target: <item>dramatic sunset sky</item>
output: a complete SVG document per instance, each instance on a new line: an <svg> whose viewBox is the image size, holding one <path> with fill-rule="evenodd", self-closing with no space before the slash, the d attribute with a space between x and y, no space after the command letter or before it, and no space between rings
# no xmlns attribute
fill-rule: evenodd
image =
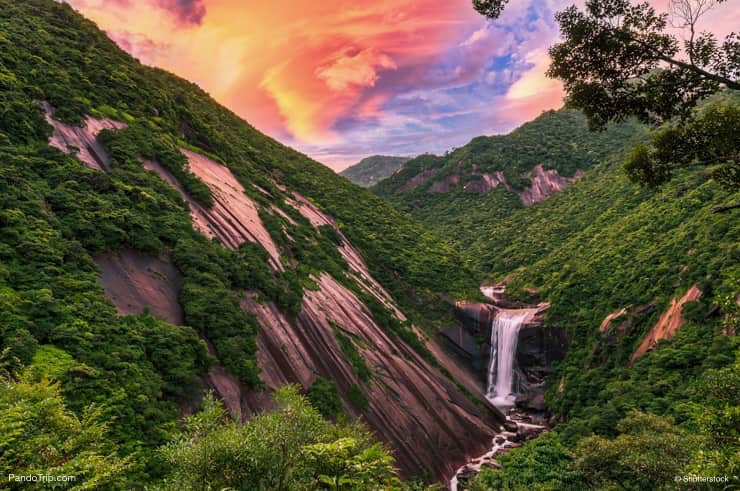
<svg viewBox="0 0 740 491"><path fill-rule="evenodd" d="M505 132L545 110L562 106L562 93L559 84L543 76L548 63L547 47L557 40L558 31L552 15L574 0L512 0L502 18L492 23L475 12L468 0L65 0L107 32L118 44L146 64L162 67L199 84L214 97L262 131L338 170L371 154L414 155L425 152L439 153L468 142L473 136ZM706 18L706 27L721 33L740 24L740 8L727 8L729 2ZM663 11L669 0L652 0Z"/></svg>

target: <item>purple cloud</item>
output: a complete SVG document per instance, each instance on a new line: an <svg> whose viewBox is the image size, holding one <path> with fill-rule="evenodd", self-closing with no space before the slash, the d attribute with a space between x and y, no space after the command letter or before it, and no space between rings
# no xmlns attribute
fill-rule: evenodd
<svg viewBox="0 0 740 491"><path fill-rule="evenodd" d="M191 24L200 25L206 14L206 7L203 0L157 0L158 5L162 8L171 12L175 15L178 21L183 24Z"/></svg>

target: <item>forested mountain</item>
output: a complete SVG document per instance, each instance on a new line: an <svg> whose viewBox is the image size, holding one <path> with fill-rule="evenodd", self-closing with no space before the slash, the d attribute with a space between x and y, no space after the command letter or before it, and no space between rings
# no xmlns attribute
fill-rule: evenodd
<svg viewBox="0 0 740 491"><path fill-rule="evenodd" d="M5 474L75 476L78 481L57 486L84 489L418 489L450 477L469 458L487 453L500 434L524 438L482 395L483 370L474 373L441 345L437 332L465 329L454 313L472 305L487 329L464 338L471 352L490 342L496 306L481 302L480 280L506 287L502 305L537 305L538 334L550 328L567 334L567 355L555 367L530 364L529 369L550 375L545 401L553 431L500 458L503 469L486 469L471 486L475 489L655 489L672 487L676 475L728 476L737 484L739 411L740 223L734 204L740 203L740 190L715 182L737 167L731 161L722 175L703 157L699 169L680 161L652 191L629 182L623 170L625 159L643 173L664 165L665 138L642 148L648 159L635 159L634 145L651 139L647 128L630 121L591 133L583 115L573 110L549 111L507 135L478 138L445 156L421 155L369 191L257 131L193 84L164 71L141 65L68 5L52 0L0 0L0 466ZM703 115L668 136L715 134L711 126L740 115L731 94L696 109ZM737 155L737 136L724 131L722 159ZM28 489L29 483L7 481L9 489Z"/></svg>
<svg viewBox="0 0 740 491"><path fill-rule="evenodd" d="M712 177L712 167L682 170L667 184L654 191L629 182L623 167L636 144L645 138L645 130L631 123L602 133L587 133L584 119L569 110L546 114L509 135L479 141L499 141L496 151L477 150L473 143L445 157L424 156L411 161L396 175L376 185L373 190L437 231L464 254L469 265L487 275L489 283L504 281L508 298L529 303L549 302L545 323L552 328L566 328L570 341L568 353L551 376L545 402L557 425L553 432L501 457L502 470L484 470L473 489L606 489L617 484L630 489L655 489L677 472L738 476L736 430L728 429L737 423L737 394L740 345L737 338L740 279L740 221L733 209L719 214L714 209L740 202L740 191L719 185ZM538 162L550 164L567 176L584 169L580 177L539 203L525 203L505 172L511 160L510 176L524 176L523 171ZM700 106L699 113L718 114L716 108L738 106L731 93ZM500 185L469 189L488 175L493 183L501 170ZM496 162L482 172L480 162ZM654 469L646 472L639 462Z"/></svg>
<svg viewBox="0 0 740 491"><path fill-rule="evenodd" d="M69 6L52 0L0 1L0 371L0 464L6 474L49 473L79 476L77 485L110 489L157 483L177 488L305 489L332 478L353 486L401 486L394 472L437 479L450 474L468 455L483 450L504 419L494 408L477 400L476 389L450 377L450 360L435 347L434 332L451 321L454 300L478 296L476 275L462 267L460 257L438 237L370 193L263 134L214 101L197 86L161 70L142 66ZM194 472L211 450L224 458L207 472ZM227 423L219 404L249 424L239 427ZM204 413L198 412L207 388L222 402L206 400ZM177 419L190 414L181 433ZM351 422L361 419L373 432ZM338 423L324 421L315 410Z"/></svg>
<svg viewBox="0 0 740 491"><path fill-rule="evenodd" d="M422 155L406 163L400 171L370 188L377 194L440 234L462 250L493 224L519 209L530 206L563 189L578 179L594 164L638 138L643 130L635 123L613 125L605 132L589 132L585 117L576 111L563 109L558 111L548 111L506 135L482 136L444 156Z"/></svg>
<svg viewBox="0 0 740 491"><path fill-rule="evenodd" d="M736 430L727 429L737 425L737 396L740 353L738 340L740 275L740 221L735 213L712 213L716 206L739 201L740 192L720 188L707 170L684 171L659 191L644 190L629 182L621 166L629 147L588 171L582 179L536 206L517 210L484 230L468 249L471 261L495 278L509 277L507 293L521 299L535 298L550 302L547 325L568 327L571 339L568 355L553 374L546 401L560 424L549 436L501 459L505 470L484 473L477 489L504 488L603 488L618 482L630 482L628 490L671 486L661 482L681 470L702 475L737 476L738 468ZM641 459L655 471L644 472L636 462ZM675 441L680 441L680 451L667 458Z"/></svg>
<svg viewBox="0 0 740 491"><path fill-rule="evenodd" d="M346 177L353 182L364 187L371 186L379 181L388 177L401 168L402 165L410 159L406 157L398 157L378 155L374 155L366 158L342 171L340 175Z"/></svg>

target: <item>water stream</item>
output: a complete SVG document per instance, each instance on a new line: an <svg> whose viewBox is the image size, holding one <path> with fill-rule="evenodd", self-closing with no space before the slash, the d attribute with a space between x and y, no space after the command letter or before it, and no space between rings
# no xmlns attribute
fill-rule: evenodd
<svg viewBox="0 0 740 491"><path fill-rule="evenodd" d="M536 313L536 309L521 309L517 310L500 310L492 323L491 334L491 353L488 371L487 390L487 399L495 406L501 408L513 407L515 399L514 373L517 344L519 331L523 323Z"/></svg>
<svg viewBox="0 0 740 491"><path fill-rule="evenodd" d="M513 410L516 398L515 375L515 363L519 331L523 324L532 319L539 309L500 309L492 322L491 331L491 351L488 369L486 398L506 415L507 421L516 425L517 432L502 431L493 438L491 450L461 467L455 474L449 484L451 491L458 491L459 481L463 474L477 474L484 465L498 465L495 460L496 455L503 450L520 445L521 438L516 434L522 431L537 434L545 430L544 426L531 424L527 415Z"/></svg>

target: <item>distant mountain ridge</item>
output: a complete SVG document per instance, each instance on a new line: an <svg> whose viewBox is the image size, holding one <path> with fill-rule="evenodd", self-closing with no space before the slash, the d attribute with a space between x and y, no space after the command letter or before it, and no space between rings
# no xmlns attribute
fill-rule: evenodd
<svg viewBox="0 0 740 491"><path fill-rule="evenodd" d="M412 158L408 157L402 157L378 155L368 157L340 172L340 174L356 184L364 187L368 187L390 176Z"/></svg>
<svg viewBox="0 0 740 491"><path fill-rule="evenodd" d="M476 137L467 144L444 156L425 154L406 162L400 170L371 188L374 193L442 235L463 251L483 233L516 210L536 204L581 178L587 169L638 139L644 130L633 122L610 126L603 132L590 132L586 119L581 113L567 109L547 111L508 134Z"/></svg>

